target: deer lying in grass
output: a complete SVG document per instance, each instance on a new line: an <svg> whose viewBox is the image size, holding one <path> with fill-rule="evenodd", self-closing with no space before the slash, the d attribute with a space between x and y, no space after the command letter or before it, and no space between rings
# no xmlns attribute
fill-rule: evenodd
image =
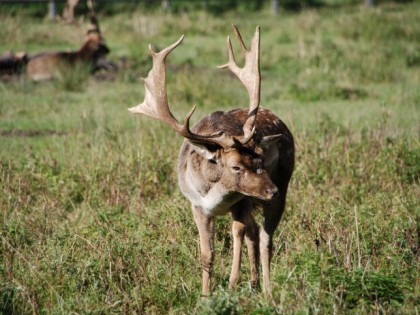
<svg viewBox="0 0 420 315"><path fill-rule="evenodd" d="M93 10L92 2L88 1L90 12L90 18L92 26L87 35L87 38L84 44L78 51L62 52L44 52L30 57L27 66L26 70L29 77L34 80L48 80L56 76L61 72L70 69L74 69L77 65L82 66L89 67L92 72L96 69L99 59L109 53L109 49L106 45L100 31L99 24L96 15Z"/></svg>
<svg viewBox="0 0 420 315"><path fill-rule="evenodd" d="M214 220L216 216L231 213L233 221L232 227L233 239L233 263L229 281L230 288L234 288L238 280L241 262L241 246L245 236L251 268L251 283L253 287L259 287L259 260L261 260L263 279L263 291L270 296L270 281L269 274L273 234L283 214L288 186L294 167L294 143L292 134L284 123L270 111L259 107L260 99L259 42L259 26L253 38L251 47L248 51L237 28L233 26L245 57L245 66L241 69L235 62L231 42L228 36L228 46L229 62L220 68L228 68L239 78L249 93L250 109L237 109L226 112L217 111L202 119L190 130L189 121L195 107L188 113L183 124L180 124L172 114L168 106L165 78L165 60L168 54L182 42L183 35L177 42L157 53L150 49L154 64L145 81L145 100L139 105L129 109L132 113L139 113L165 122L185 139L179 155L178 168L179 185L182 192L191 203L194 218L199 232L202 263L202 295L210 294L210 282L214 258ZM262 223L257 225L253 210L257 207L262 207Z"/></svg>
<svg viewBox="0 0 420 315"><path fill-rule="evenodd" d="M99 59L108 53L109 51L108 47L104 44L100 35L95 33L90 33L85 43L78 51L62 52L44 52L31 57L27 65L27 73L30 78L37 81L40 80L49 80L58 75L61 71L65 71L68 68L73 69L79 65L89 67L93 71Z"/></svg>

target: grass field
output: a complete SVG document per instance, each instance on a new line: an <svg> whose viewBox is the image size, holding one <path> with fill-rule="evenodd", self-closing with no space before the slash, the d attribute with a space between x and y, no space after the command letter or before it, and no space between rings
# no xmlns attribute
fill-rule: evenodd
<svg viewBox="0 0 420 315"><path fill-rule="evenodd" d="M357 6L326 8L272 16L268 8L255 13L226 13L217 17L200 11L179 14L145 13L139 9L100 17L102 30L112 51L109 58L123 65L113 80L100 80L79 69L66 77L49 82L33 83L23 76L0 84L0 314L329 314L418 314L419 297L420 51L420 2L401 5L389 3L370 9ZM280 116L293 132L296 140L297 163L290 187L285 214L275 234L272 268L273 300L267 300L262 293L250 290L248 263L245 259L238 289L231 293L227 288L232 254L229 216L217 219L216 254L212 297L205 301L200 300L200 264L198 236L188 203L177 188L175 165L182 139L162 123L129 114L126 109L143 101L144 89L139 77L146 75L151 66L147 48L149 42L163 48L185 34L184 43L169 57L168 90L170 104L177 117L182 118L193 104L197 105L194 122L213 111L247 106L247 95L236 79L215 67L226 62L226 36L232 34L231 23L238 24L247 42L258 24L261 28L262 105ZM81 45L87 24L62 25L22 12L0 8L0 51L11 50L77 49Z"/></svg>

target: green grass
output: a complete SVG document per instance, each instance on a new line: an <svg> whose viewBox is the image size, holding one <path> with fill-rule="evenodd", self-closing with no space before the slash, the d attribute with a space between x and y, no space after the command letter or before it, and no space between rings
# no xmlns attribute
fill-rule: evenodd
<svg viewBox="0 0 420 315"><path fill-rule="evenodd" d="M350 313L416 314L419 310L418 244L420 151L419 137L420 81L420 7L418 3L399 5L389 3L372 9L356 6L326 8L272 16L267 9L256 13L230 12L218 17L200 12L172 14L144 13L140 10L101 17L101 26L112 52L109 58L124 64L114 81L99 81L80 70L52 82L33 83L24 76L0 84L0 185L1 242L0 251L0 314L136 313L141 314L291 314ZM182 139L161 123L142 117L130 115L126 109L143 101L144 89L139 77L146 75L152 63L146 49L149 42L161 48L185 34L184 43L169 57L168 90L170 105L177 117L181 119L193 104L197 105L194 122L213 111L247 106L247 95L236 79L214 67L226 62L226 35L232 35L230 23L237 23L247 41L257 25L261 26L262 105L277 113L290 127L296 138L297 161L288 196L286 212L275 235L272 268L273 300L267 300L261 292L252 292L249 286L249 270L246 255L238 289L231 293L227 288L232 254L229 216L217 219L216 256L212 298L200 300L200 262L198 237L188 202L178 191L175 164ZM11 14L3 9L0 16L5 23L0 32L0 51L11 49L37 52L46 49L78 48L84 35L84 27L57 25L29 15Z"/></svg>

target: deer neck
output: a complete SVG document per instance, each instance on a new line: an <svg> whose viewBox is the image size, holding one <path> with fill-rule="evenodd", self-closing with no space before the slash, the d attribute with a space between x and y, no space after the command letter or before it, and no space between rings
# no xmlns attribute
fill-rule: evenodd
<svg viewBox="0 0 420 315"><path fill-rule="evenodd" d="M77 55L80 59L81 60L85 61L90 60L93 56L94 53L91 47L91 43L89 39L79 50Z"/></svg>

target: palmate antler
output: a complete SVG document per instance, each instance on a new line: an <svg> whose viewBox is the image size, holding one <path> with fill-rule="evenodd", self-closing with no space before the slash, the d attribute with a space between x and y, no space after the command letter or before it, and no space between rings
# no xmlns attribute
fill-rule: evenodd
<svg viewBox="0 0 420 315"><path fill-rule="evenodd" d="M192 133L189 127L189 120L195 109L195 105L186 116L183 124L180 124L173 115L170 110L168 104L166 90L166 67L165 62L166 58L182 41L185 36L181 36L180 39L168 47L157 53L153 51L149 44L149 49L153 59L153 66L145 80L145 98L143 103L129 109L130 112L137 114L143 114L155 119L161 120L169 125L174 130L182 136L194 142L206 144L216 144L223 146L226 137L224 135L222 131L211 135L201 135Z"/></svg>
<svg viewBox="0 0 420 315"><path fill-rule="evenodd" d="M230 40L228 37L229 58L229 62L220 68L229 68L241 81L247 89L250 97L250 105L249 116L243 127L244 135L241 137L236 137L226 136L223 131L218 132L210 135L201 135L192 132L189 127L189 120L195 109L195 105L186 116L183 124L180 124L170 111L168 104L166 89L166 67L165 62L166 58L182 41L184 36L171 45L159 52L154 52L149 44L149 49L153 59L153 66L145 80L143 79L145 83L145 98L142 103L129 109L130 112L137 114L142 114L162 121L166 123L174 130L182 136L196 143L203 144L216 144L226 149L230 148L238 143L245 144L251 140L255 130L254 125L259 105L260 85L259 62L259 26L252 40L251 51L248 52L243 42L238 30L234 25L234 29L246 58L246 62L244 68L239 68L235 63Z"/></svg>

